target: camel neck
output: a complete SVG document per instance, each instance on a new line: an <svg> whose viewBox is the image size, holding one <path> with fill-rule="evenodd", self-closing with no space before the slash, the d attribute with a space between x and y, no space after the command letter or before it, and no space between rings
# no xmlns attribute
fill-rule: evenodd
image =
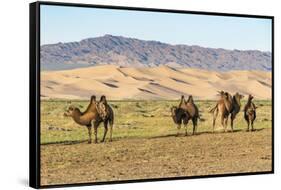
<svg viewBox="0 0 281 190"><path fill-rule="evenodd" d="M233 100L234 104L238 105L240 108L241 104L241 103L236 96L233 96Z"/></svg>
<svg viewBox="0 0 281 190"><path fill-rule="evenodd" d="M74 112L72 117L75 122L79 124L81 123L80 119L81 115L82 115L80 110L77 108L72 112Z"/></svg>
<svg viewBox="0 0 281 190"><path fill-rule="evenodd" d="M251 103L251 98L248 98L247 105L250 105Z"/></svg>

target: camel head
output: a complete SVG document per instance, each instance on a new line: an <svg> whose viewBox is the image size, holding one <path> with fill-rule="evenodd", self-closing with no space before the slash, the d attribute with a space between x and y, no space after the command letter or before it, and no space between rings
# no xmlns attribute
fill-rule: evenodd
<svg viewBox="0 0 281 190"><path fill-rule="evenodd" d="M78 108L74 107L76 106L70 105L66 111L63 115L67 117L72 117L74 114L74 110Z"/></svg>
<svg viewBox="0 0 281 190"><path fill-rule="evenodd" d="M218 92L218 96L222 96L221 97L223 96L225 92L223 91L216 91Z"/></svg>
<svg viewBox="0 0 281 190"><path fill-rule="evenodd" d="M178 109L176 106L172 106L170 110L171 110L171 115L173 118L176 114L176 110Z"/></svg>
<svg viewBox="0 0 281 190"><path fill-rule="evenodd" d="M251 100L254 98L250 93L248 99Z"/></svg>
<svg viewBox="0 0 281 190"><path fill-rule="evenodd" d="M230 94L228 92L224 92L223 96L228 98Z"/></svg>
<svg viewBox="0 0 281 190"><path fill-rule="evenodd" d="M179 124L181 123L181 119L179 118L178 111L180 109L175 106L172 106L171 109L171 115L174 122L174 123Z"/></svg>
<svg viewBox="0 0 281 190"><path fill-rule="evenodd" d="M231 94L225 91L222 96L222 98L224 98L230 101L232 100L232 98Z"/></svg>

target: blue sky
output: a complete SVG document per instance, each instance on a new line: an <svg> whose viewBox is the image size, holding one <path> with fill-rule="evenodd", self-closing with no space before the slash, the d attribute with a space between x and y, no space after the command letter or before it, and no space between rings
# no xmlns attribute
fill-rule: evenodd
<svg viewBox="0 0 281 190"><path fill-rule="evenodd" d="M108 34L141 39L146 40L154 40L172 44L176 44L197 45L207 47L246 50L252 50L271 51L271 19L266 19L231 17L170 13L149 12L139 11L118 10L87 8L45 5L41 5L41 45L62 42L66 42L79 41L86 38L102 36Z"/></svg>

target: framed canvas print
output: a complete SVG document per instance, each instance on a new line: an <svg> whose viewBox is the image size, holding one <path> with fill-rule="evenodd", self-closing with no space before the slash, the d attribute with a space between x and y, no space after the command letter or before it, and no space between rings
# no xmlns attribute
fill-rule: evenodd
<svg viewBox="0 0 281 190"><path fill-rule="evenodd" d="M257 174L274 173L274 92L274 32L274 20L273 16L250 15L127 7L47 2L30 3L30 186L35 188L133 182Z"/></svg>

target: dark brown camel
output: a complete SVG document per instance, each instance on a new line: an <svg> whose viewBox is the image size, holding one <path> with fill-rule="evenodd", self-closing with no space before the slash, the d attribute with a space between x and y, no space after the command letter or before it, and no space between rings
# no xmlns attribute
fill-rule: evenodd
<svg viewBox="0 0 281 190"><path fill-rule="evenodd" d="M199 112L197 106L195 104L192 96L189 96L188 101L185 101L184 96L182 95L180 103L178 107L181 108L186 111L189 115L191 120L192 120L193 126L193 136L196 133L197 129L197 125L199 117Z"/></svg>
<svg viewBox="0 0 281 190"><path fill-rule="evenodd" d="M232 104L231 117L230 116L231 120L231 130L233 133L233 126L234 118L235 120L237 114L239 113L241 106L241 99L245 97L244 96L240 94L237 91L237 93L233 95L233 100Z"/></svg>
<svg viewBox="0 0 281 190"><path fill-rule="evenodd" d="M253 125L256 118L256 111L257 107L255 105L252 101L252 100L254 97L250 94L248 98L248 100L244 108L244 117L247 123L248 128L247 129L249 132L250 130L250 123L251 125L251 131L255 130L254 129L254 125Z"/></svg>
<svg viewBox="0 0 281 190"><path fill-rule="evenodd" d="M176 125L177 123L178 134L179 136L179 132L181 128L181 124L183 123L185 128L185 134L187 137L187 125L190 118L189 114L184 110L182 108L178 108L175 106L174 105L171 109L171 115L173 120Z"/></svg>
<svg viewBox="0 0 281 190"><path fill-rule="evenodd" d="M108 128L108 124L109 122L110 130L110 140L108 141L112 141L112 133L114 121L114 114L113 110L109 105L107 102L105 95L101 96L100 100L97 105L99 114L102 119L104 123L104 126L105 130L103 139L105 139L105 137L107 133Z"/></svg>
<svg viewBox="0 0 281 190"><path fill-rule="evenodd" d="M97 143L97 129L101 122L103 122L103 120L100 116L97 107L98 103L95 96L92 96L91 99L90 103L87 108L84 112L81 112L80 109L74 106L69 106L68 110L63 114L66 116L72 117L75 122L80 125L85 126L87 127L89 136L88 143L91 143L92 139L91 137L92 133L91 129L94 128L95 134L95 143ZM106 130L105 129L103 140L102 138L102 143L103 141L104 143Z"/></svg>

